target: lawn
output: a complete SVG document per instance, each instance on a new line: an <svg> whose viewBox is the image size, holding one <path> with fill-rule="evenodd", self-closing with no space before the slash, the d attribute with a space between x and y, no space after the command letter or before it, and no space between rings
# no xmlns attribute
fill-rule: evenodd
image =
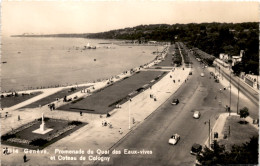
<svg viewBox="0 0 260 166"><path fill-rule="evenodd" d="M230 149L233 144L238 144L238 145L249 141L252 136L258 135L258 130L251 125L249 124L241 124L239 123L241 120L239 116L232 116L228 117L224 127L223 134L227 134L228 136L229 128L230 125L230 136L227 137L227 139L223 139L218 142L221 144L222 144L226 145L227 149Z"/></svg>
<svg viewBox="0 0 260 166"><path fill-rule="evenodd" d="M115 83L101 90L86 98L75 103L70 103L59 108L57 108L61 110L72 111L79 111L91 113L104 114L114 109L116 104L121 104L127 100L129 94L131 94L131 93L135 95L142 91L144 89L148 88L160 79L161 79L166 72L156 71L145 71L137 73L130 77L121 81ZM156 80L154 81L151 83L152 80Z"/></svg>
<svg viewBox="0 0 260 166"><path fill-rule="evenodd" d="M173 58L172 54L168 53L167 54L165 58L165 60L164 60L155 66L155 67L158 66L169 66L173 67L173 63L172 58Z"/></svg>
<svg viewBox="0 0 260 166"><path fill-rule="evenodd" d="M33 133L34 130L39 129L40 126L42 122L41 123L41 118L40 118L24 125L18 128L13 130L6 134L1 137L1 140L2 144L6 144L8 145L15 146L32 149L42 149L51 144L66 136L87 124L85 123L84 123L76 121L71 121L56 119L44 118L46 128L50 128L53 129L53 130L45 134L41 134Z"/></svg>
<svg viewBox="0 0 260 166"><path fill-rule="evenodd" d="M66 88L58 92L46 97L41 99L26 106L23 108L32 108L39 107L40 104L42 106L48 104L56 100L56 98L64 98L64 96L67 96L80 91L87 88L88 87L90 86L82 86L84 87L79 87L75 89L77 90L71 91L71 88Z"/></svg>
<svg viewBox="0 0 260 166"><path fill-rule="evenodd" d="M156 65L157 66L173 66L173 59L172 61L173 57L173 55L172 57L175 45L171 45L169 48L168 53L166 55L165 60Z"/></svg>
<svg viewBox="0 0 260 166"><path fill-rule="evenodd" d="M31 95L23 95L19 94L18 96L2 97L1 100L1 106L2 108L9 107L13 106L27 100L36 96L42 94L42 92L35 92L33 93L29 94Z"/></svg>

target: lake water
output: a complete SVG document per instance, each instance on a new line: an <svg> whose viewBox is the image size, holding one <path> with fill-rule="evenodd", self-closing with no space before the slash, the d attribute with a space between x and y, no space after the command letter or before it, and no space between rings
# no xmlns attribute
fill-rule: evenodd
<svg viewBox="0 0 260 166"><path fill-rule="evenodd" d="M59 85L65 85L78 84L93 81L99 79L105 79L123 72L124 71L147 63L153 60L157 56L151 53L157 50L162 50L163 46L121 46L114 44L120 42L115 40L102 40L78 38L30 38L8 37L2 37L2 46L1 61L6 63L1 64L1 91L19 90L34 89L38 87L47 87ZM82 50L88 44L97 46L97 49L90 49ZM111 43L109 44L100 44L102 43Z"/></svg>

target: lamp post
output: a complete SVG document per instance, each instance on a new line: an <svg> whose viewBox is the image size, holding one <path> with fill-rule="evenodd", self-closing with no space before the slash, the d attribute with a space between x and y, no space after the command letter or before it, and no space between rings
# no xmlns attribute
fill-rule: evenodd
<svg viewBox="0 0 260 166"><path fill-rule="evenodd" d="M229 110L229 115L230 117L231 107L231 69L230 72L230 97Z"/></svg>
<svg viewBox="0 0 260 166"><path fill-rule="evenodd" d="M238 76L238 93L237 106L237 114L239 114L239 98L240 84L240 78Z"/></svg>
<svg viewBox="0 0 260 166"><path fill-rule="evenodd" d="M208 122L209 126L209 131L208 144L209 149L210 147L210 142L211 132L210 123L210 119L207 121L203 123L207 124Z"/></svg>
<svg viewBox="0 0 260 166"><path fill-rule="evenodd" d="M129 114L129 131L131 127L131 123L130 120L131 122L130 111L130 106L131 98L129 98L128 110Z"/></svg>

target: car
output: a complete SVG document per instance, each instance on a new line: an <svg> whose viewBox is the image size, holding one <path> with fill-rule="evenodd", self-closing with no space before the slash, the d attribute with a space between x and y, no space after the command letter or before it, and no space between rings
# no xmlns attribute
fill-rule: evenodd
<svg viewBox="0 0 260 166"><path fill-rule="evenodd" d="M191 148L190 154L191 152L192 155L196 155L200 153L202 149L202 146L200 144L194 143Z"/></svg>
<svg viewBox="0 0 260 166"><path fill-rule="evenodd" d="M170 104L175 105L176 105L180 102L179 101L178 99L173 99L172 103Z"/></svg>
<svg viewBox="0 0 260 166"><path fill-rule="evenodd" d="M169 144L173 145L177 144L177 143L180 139L180 135L176 134L174 134L170 137L169 142Z"/></svg>
<svg viewBox="0 0 260 166"><path fill-rule="evenodd" d="M204 77L204 73L201 73L201 77Z"/></svg>
<svg viewBox="0 0 260 166"><path fill-rule="evenodd" d="M199 111L195 111L193 115L193 118L198 119L199 119L201 114L200 113Z"/></svg>

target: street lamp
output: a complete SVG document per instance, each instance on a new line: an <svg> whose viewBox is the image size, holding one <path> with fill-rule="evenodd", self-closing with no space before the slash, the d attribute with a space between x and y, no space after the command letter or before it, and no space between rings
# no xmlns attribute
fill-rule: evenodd
<svg viewBox="0 0 260 166"><path fill-rule="evenodd" d="M239 106L239 98L240 84L240 78L238 76L238 93L237 106L237 114L239 114L239 110L238 112Z"/></svg>
<svg viewBox="0 0 260 166"><path fill-rule="evenodd" d="M229 110L229 115L230 117L231 107L231 69L230 72L230 97Z"/></svg>
<svg viewBox="0 0 260 166"><path fill-rule="evenodd" d="M129 131L131 127L131 123L130 120L131 122L130 111L130 102L132 101L130 97L129 100L128 108L129 116Z"/></svg>
<svg viewBox="0 0 260 166"><path fill-rule="evenodd" d="M211 133L210 122L210 118L209 120L204 122L206 125L208 122L209 126L209 132L208 143L209 149L210 147L210 139Z"/></svg>

